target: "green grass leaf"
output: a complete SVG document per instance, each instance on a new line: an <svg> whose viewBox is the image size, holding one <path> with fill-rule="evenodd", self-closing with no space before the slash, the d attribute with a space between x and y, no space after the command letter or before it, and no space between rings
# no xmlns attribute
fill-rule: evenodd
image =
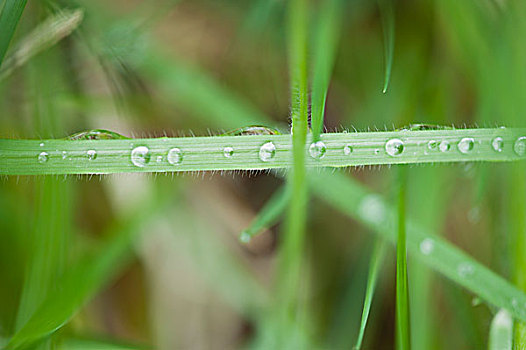
<svg viewBox="0 0 526 350"><path fill-rule="evenodd" d="M341 0L328 0L320 3L320 7L317 12L319 14L315 28L312 58L312 77L311 100L311 127L314 141L318 141L323 128L326 99L340 35L341 23L345 8L345 2Z"/></svg>
<svg viewBox="0 0 526 350"><path fill-rule="evenodd" d="M380 268L384 259L386 252L386 244L383 238L377 238L371 256L364 302L358 337L354 349L359 350L361 348L370 311Z"/></svg>
<svg viewBox="0 0 526 350"><path fill-rule="evenodd" d="M113 235L106 240L96 252L82 259L65 272L64 276L57 281L57 289L46 297L41 304L13 336L7 345L7 349L18 349L30 345L60 329L90 298L120 272L130 259L131 245L136 236L142 229L146 221L152 219L152 213L158 213L164 202L158 200L153 203L143 203L140 210L122 221L120 225L112 227Z"/></svg>
<svg viewBox="0 0 526 350"><path fill-rule="evenodd" d="M385 69L384 78L383 93L386 93L389 85L391 75L394 51L395 34L395 20L394 7L393 0L379 0L380 9L382 22L384 38L384 53Z"/></svg>
<svg viewBox="0 0 526 350"><path fill-rule="evenodd" d="M494 317L491 323L490 329L488 350L511 350L513 341L513 320L509 312L504 309L500 309Z"/></svg>
<svg viewBox="0 0 526 350"><path fill-rule="evenodd" d="M399 166L397 170L397 186L399 187L397 195L398 199L397 218L398 223L397 228L396 255L396 337L397 348L405 350L410 348L410 332L409 305L407 261L406 232L406 181L406 173L407 169L403 166Z"/></svg>
<svg viewBox="0 0 526 350"><path fill-rule="evenodd" d="M79 9L77 10L63 10L52 16L40 24L32 31L19 41L6 58L0 68L0 81L7 77L17 68L23 65L34 56L43 51L51 47L64 38L71 34L80 24L83 18L83 11Z"/></svg>
<svg viewBox="0 0 526 350"><path fill-rule="evenodd" d="M167 172L233 170L253 170L287 168L293 167L298 156L304 167L338 167L385 164L405 164L480 161L494 162L526 160L526 129L491 129L472 129L341 133L322 134L320 143L312 143L311 134L304 140L291 142L291 135L258 135L112 140L20 140L0 139L0 175L84 174L136 172ZM301 168L295 170L300 184L292 183L292 192L299 191L302 181ZM500 152L494 149L496 139L500 140Z"/></svg>
<svg viewBox="0 0 526 350"><path fill-rule="evenodd" d="M240 242L247 243L255 236L259 234L263 230L275 224L286 209L289 204L291 196L290 188L285 185L273 193L271 197L246 229L239 236Z"/></svg>
<svg viewBox="0 0 526 350"><path fill-rule="evenodd" d="M407 223L407 247L410 254L433 269L457 283L492 305L509 310L513 317L522 320L526 320L526 295L503 278L499 276L453 245L428 231L409 217ZM383 200L381 196L369 191L352 179L346 177L342 174L334 174L330 175L326 172L310 173L311 187L316 196L326 201L337 209L350 216L394 243L396 238L394 231L396 225L396 211ZM325 183L323 189L316 185L320 183Z"/></svg>
<svg viewBox="0 0 526 350"><path fill-rule="evenodd" d="M3 6L0 13L0 66L1 66L15 31L21 16L24 10L27 0L6 0L3 2Z"/></svg>

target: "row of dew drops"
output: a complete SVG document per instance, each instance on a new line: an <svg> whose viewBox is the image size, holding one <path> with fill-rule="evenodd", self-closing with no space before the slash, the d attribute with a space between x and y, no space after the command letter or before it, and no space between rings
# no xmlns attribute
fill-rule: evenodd
<svg viewBox="0 0 526 350"><path fill-rule="evenodd" d="M133 165L140 167L144 167L150 162L151 156L149 148L145 146L137 146L131 152L130 158ZM386 142L385 149L386 153L391 156L398 156L402 154L405 146L402 140L395 138ZM276 154L276 146L271 142L266 142L259 148L259 159L264 162L268 162L274 158ZM309 153L313 159L320 159L324 157L327 151L327 147L323 141L312 142L309 148ZM182 164L183 158L183 152L178 148L171 148L167 153L166 158L169 164L174 165ZM450 142L446 140L439 142L435 140L431 140L426 144L429 151L438 150L441 152L446 152L450 150L451 146ZM475 143L474 138L467 137L462 139L458 142L458 149L461 153L468 154L474 149ZM514 145L514 150L517 155L522 156L526 155L526 136L522 136L517 139ZM495 137L491 142L492 149L499 153L503 151L504 145L504 141L502 137ZM223 148L223 156L231 159L234 155L235 151L233 147L229 146ZM44 164L49 160L49 153L44 151L37 156L38 163ZM91 149L86 152L87 159L91 161L97 158L97 152ZM346 144L343 148L344 155L349 155L353 152L353 148L351 144ZM67 159L67 154L65 150L62 154L62 159ZM157 156L157 162L159 163L163 160L163 156ZM44 147L43 142L39 146ZM378 154L379 150L374 151Z"/></svg>

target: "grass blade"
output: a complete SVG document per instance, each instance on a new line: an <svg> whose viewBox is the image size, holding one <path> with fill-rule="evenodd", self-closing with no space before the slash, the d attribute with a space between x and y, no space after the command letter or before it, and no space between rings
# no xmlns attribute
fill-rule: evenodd
<svg viewBox="0 0 526 350"><path fill-rule="evenodd" d="M320 3L319 16L316 28L313 49L312 87L311 90L311 126L314 142L318 141L323 128L323 124L326 100L331 75L334 63L340 32L341 22L344 12L344 1L340 0L328 0Z"/></svg>
<svg viewBox="0 0 526 350"><path fill-rule="evenodd" d="M120 227L111 229L116 230L115 234L106 241L97 252L81 260L70 268L57 283L58 288L56 292L48 295L41 305L13 336L7 345L7 349L16 349L28 346L60 329L90 298L116 275L125 265L130 257L131 245L137 233L141 231L145 221L152 219L152 213L158 213L162 202L157 200L156 203L143 204L138 212L123 220Z"/></svg>
<svg viewBox="0 0 526 350"><path fill-rule="evenodd" d="M135 172L164 172L222 170L243 170L289 168L293 165L293 154L301 153L302 163L309 167L338 167L383 164L398 164L477 161L513 161L526 159L526 152L521 153L514 150L520 142L526 148L526 129L478 129L344 133L323 134L319 154L323 153L323 157L307 157L302 153L311 151L304 141L301 145L300 152L291 151L291 135L258 135L112 140L18 140L0 139L0 175L85 174ZM148 147L144 165L139 167L131 161L132 150L138 147ZM392 139L400 139L403 143L402 153L394 156L387 152L387 142ZM275 152L270 153L271 157L265 161L260 158L261 146L270 142L275 146ZM172 148L178 148L183 154L180 163L169 163L167 155ZM501 137L505 146L500 153L491 148L495 137ZM462 142L471 139L476 140L471 150L466 153L460 152ZM232 147L234 152L232 157L225 157L225 147ZM88 149L96 151L98 157L90 160L87 154ZM439 150L437 144L447 145L447 150L443 151ZM162 162L149 161L160 157ZM38 160L43 151L47 156ZM307 144L313 139L308 135ZM430 142L436 148L429 149Z"/></svg>
<svg viewBox="0 0 526 350"><path fill-rule="evenodd" d="M515 318L526 321L526 295L503 278L499 276L450 243L437 236L432 234L410 219L407 219L407 250L423 263L462 286L490 304L509 310ZM334 174L330 175L326 172L310 173L311 187L316 196L326 201L337 209L357 220L394 243L396 238L393 232L393 227L396 227L396 216L394 210L380 196L369 191L352 179L340 174ZM319 183L325 183L323 189L315 185Z"/></svg>
<svg viewBox="0 0 526 350"><path fill-rule="evenodd" d="M290 186L291 194L291 199L285 223L285 234L282 239L279 256L279 265L277 277L278 301L275 306L278 318L277 322L280 330L276 343L277 347L298 347L298 337L304 324L300 314L304 311L298 302L298 293L302 291L300 287L303 250L305 236L307 200L308 200L305 163L305 148L308 125L308 92L307 63L307 42L308 0L291 0L288 6L288 46L291 95L292 139L292 170L287 178L287 186Z"/></svg>
<svg viewBox="0 0 526 350"><path fill-rule="evenodd" d="M491 323L490 329L488 350L512 350L513 320L509 312L504 309L500 309L494 317Z"/></svg>
<svg viewBox="0 0 526 350"><path fill-rule="evenodd" d="M406 236L406 196L405 192L406 182L406 170L404 166L400 166L398 170L398 184L399 188L398 195L398 223L396 249L397 264L396 265L396 327L397 349L410 349L410 332L409 309L408 279L407 276L407 259Z"/></svg>
<svg viewBox="0 0 526 350"><path fill-rule="evenodd" d="M377 238L371 257L369 268L365 297L359 331L358 338L354 349L358 350L361 349L367 323L376 286L379 271L386 253L386 246L385 241L381 238Z"/></svg>
<svg viewBox="0 0 526 350"><path fill-rule="evenodd" d="M240 234L239 238L241 242L246 243L250 242L252 238L260 233L264 229L273 225L279 218L286 209L290 202L291 194L288 186L285 185L276 191L259 212L248 228L247 228Z"/></svg>
<svg viewBox="0 0 526 350"><path fill-rule="evenodd" d="M24 10L27 0L5 0L0 15L0 66L1 66L19 21L22 14Z"/></svg>
<svg viewBox="0 0 526 350"><path fill-rule="evenodd" d="M157 85L170 103L174 103L174 98L177 106L197 115L209 125L224 128L235 128L253 124L269 124L269 118L267 117L251 104L243 99L237 94L225 88L218 82L214 80L207 74L199 69L172 57L168 57L159 50L153 50L144 59L144 63L139 69Z"/></svg>
<svg viewBox="0 0 526 350"><path fill-rule="evenodd" d="M3 64L0 69L0 81L7 77L17 68L23 65L34 56L43 51L51 47L64 38L72 33L81 23L83 16L83 10L64 10L49 18L39 25L31 32L27 35L13 48L11 53L6 57Z"/></svg>
<svg viewBox="0 0 526 350"><path fill-rule="evenodd" d="M385 71L384 78L383 93L386 93L389 85L391 74L394 51L395 31L395 26L394 17L395 19L393 0L379 0L379 4L382 22L383 31L384 39L384 49Z"/></svg>

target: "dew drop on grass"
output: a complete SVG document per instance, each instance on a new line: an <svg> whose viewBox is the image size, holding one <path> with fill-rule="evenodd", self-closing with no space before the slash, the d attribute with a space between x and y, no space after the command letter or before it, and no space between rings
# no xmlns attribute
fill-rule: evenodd
<svg viewBox="0 0 526 350"><path fill-rule="evenodd" d="M66 151L63 151L62 154L62 158L63 160L67 159L67 155L68 156Z"/></svg>
<svg viewBox="0 0 526 350"><path fill-rule="evenodd" d="M442 152L446 152L450 150L450 143L447 141L442 141L441 143L440 141L439 147L438 145L440 151Z"/></svg>
<svg viewBox="0 0 526 350"><path fill-rule="evenodd" d="M387 153L391 156L397 156L401 154L404 150L404 144L402 140L398 139L391 139L386 143L385 148Z"/></svg>
<svg viewBox="0 0 526 350"><path fill-rule="evenodd" d="M312 143L309 148L309 152L312 158L316 159L320 159L324 157L327 149L325 143L322 141L318 141L313 143Z"/></svg>
<svg viewBox="0 0 526 350"><path fill-rule="evenodd" d="M149 149L145 146L138 146L131 151L131 161L135 166L139 167L143 167L147 164L149 163L151 156L149 152Z"/></svg>
<svg viewBox="0 0 526 350"><path fill-rule="evenodd" d="M40 147L44 147L44 143L40 143L39 145Z"/></svg>
<svg viewBox="0 0 526 350"><path fill-rule="evenodd" d="M431 254L433 252L434 248L434 240L430 238L424 238L426 239L422 240L419 247L422 254L427 255Z"/></svg>
<svg viewBox="0 0 526 350"><path fill-rule="evenodd" d="M433 150L437 149L438 143L436 140L430 140L427 145L427 147L429 150Z"/></svg>
<svg viewBox="0 0 526 350"><path fill-rule="evenodd" d="M475 142L473 138L463 138L458 144L458 148L460 152L466 154L472 151L474 147Z"/></svg>
<svg viewBox="0 0 526 350"><path fill-rule="evenodd" d="M516 154L520 156L524 156L526 153L526 136L523 136L518 139L517 140L514 145L514 150Z"/></svg>
<svg viewBox="0 0 526 350"><path fill-rule="evenodd" d="M350 155L353 151L352 145L348 144L344 146L343 151L344 155Z"/></svg>
<svg viewBox="0 0 526 350"><path fill-rule="evenodd" d="M43 164L47 162L49 159L49 154L46 152L41 152L38 156L37 158L39 163Z"/></svg>
<svg viewBox="0 0 526 350"><path fill-rule="evenodd" d="M377 155L380 154L380 149L375 149L374 153Z"/></svg>
<svg viewBox="0 0 526 350"><path fill-rule="evenodd" d="M156 161L157 163L161 163L163 159L163 156L162 155L158 155L156 158Z"/></svg>
<svg viewBox="0 0 526 350"><path fill-rule="evenodd" d="M87 153L88 160L93 160L97 158L97 152L94 150L88 150Z"/></svg>
<svg viewBox="0 0 526 350"><path fill-rule="evenodd" d="M234 148L230 146L226 146L228 147L224 147L223 152L224 156L227 158L232 158L234 154Z"/></svg>
<svg viewBox="0 0 526 350"><path fill-rule="evenodd" d="M267 142L261 146L259 152L259 159L264 162L267 162L274 158L276 153L276 149L275 145L271 142Z"/></svg>
<svg viewBox="0 0 526 350"><path fill-rule="evenodd" d="M167 158L168 163L172 165L177 165L181 163L183 159L183 155L181 150L178 148L173 148L168 151Z"/></svg>
<svg viewBox="0 0 526 350"><path fill-rule="evenodd" d="M502 137L497 137L493 139L491 143L493 150L500 153L503 150L504 142Z"/></svg>
<svg viewBox="0 0 526 350"><path fill-rule="evenodd" d="M240 242L245 243L249 243L251 240L251 235L246 231L244 231L240 234L239 238Z"/></svg>
<svg viewBox="0 0 526 350"><path fill-rule="evenodd" d="M384 204L380 196L374 194L370 194L365 197L361 202L358 209L359 213L366 221L373 222L380 222L385 220L385 212L386 212Z"/></svg>
<svg viewBox="0 0 526 350"><path fill-rule="evenodd" d="M467 262L463 262L458 265L457 270L458 274L462 277L466 277L471 276L474 272L474 266Z"/></svg>

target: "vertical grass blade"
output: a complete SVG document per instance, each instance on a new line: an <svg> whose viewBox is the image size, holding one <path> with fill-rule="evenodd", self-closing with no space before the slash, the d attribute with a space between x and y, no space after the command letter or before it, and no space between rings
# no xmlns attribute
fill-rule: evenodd
<svg viewBox="0 0 526 350"><path fill-rule="evenodd" d="M371 257L368 274L368 279L366 289L365 297L357 342L354 349L358 350L361 349L362 344L373 298L376 286L379 271L386 253L386 246L385 241L381 238L377 238L373 250Z"/></svg>
<svg viewBox="0 0 526 350"><path fill-rule="evenodd" d="M396 269L396 328L397 348L404 350L410 349L410 333L409 310L408 277L407 279L407 259L406 236L406 224L405 220L406 212L406 195L405 191L406 185L406 173L407 169L403 165L398 167L398 184L399 188L398 195L398 229L396 249L396 256L397 260Z"/></svg>
<svg viewBox="0 0 526 350"><path fill-rule="evenodd" d="M286 209L289 204L291 195L289 187L285 185L276 191L264 206L259 212L256 217L246 229L239 236L240 241L247 244L252 238L260 233L264 229L276 223L279 218Z"/></svg>
<svg viewBox="0 0 526 350"><path fill-rule="evenodd" d="M381 16L383 30L384 42L384 55L385 67L384 78L383 93L386 93L389 85L390 81L392 66L394 52L395 30L395 20L393 0L378 0Z"/></svg>
<svg viewBox="0 0 526 350"><path fill-rule="evenodd" d="M288 41L291 94L293 165L287 180L291 190L291 199L286 224L286 231L281 244L279 268L278 273L278 288L279 302L277 306L282 334L289 339L280 337L278 345L283 347L285 341L292 345L296 340L296 333L290 334L286 331L292 327L297 330L301 328L298 316L299 307L298 302L298 292L300 292L300 279L305 232L306 224L307 188L305 164L305 150L308 118L307 39L308 0L293 0L289 2L288 13Z"/></svg>
<svg viewBox="0 0 526 350"><path fill-rule="evenodd" d="M500 309L491 322L489 338L488 350L512 350L513 320L509 312L504 309Z"/></svg>
<svg viewBox="0 0 526 350"><path fill-rule="evenodd" d="M0 68L3 61L21 16L24 10L27 0L5 0L3 7L0 13Z"/></svg>
<svg viewBox="0 0 526 350"><path fill-rule="evenodd" d="M318 141L323 128L323 124L326 100L330 79L333 67L339 39L339 33L344 10L344 1L340 0L328 0L320 2L319 16L318 21L314 35L313 54L312 80L311 97L311 126L314 142Z"/></svg>

